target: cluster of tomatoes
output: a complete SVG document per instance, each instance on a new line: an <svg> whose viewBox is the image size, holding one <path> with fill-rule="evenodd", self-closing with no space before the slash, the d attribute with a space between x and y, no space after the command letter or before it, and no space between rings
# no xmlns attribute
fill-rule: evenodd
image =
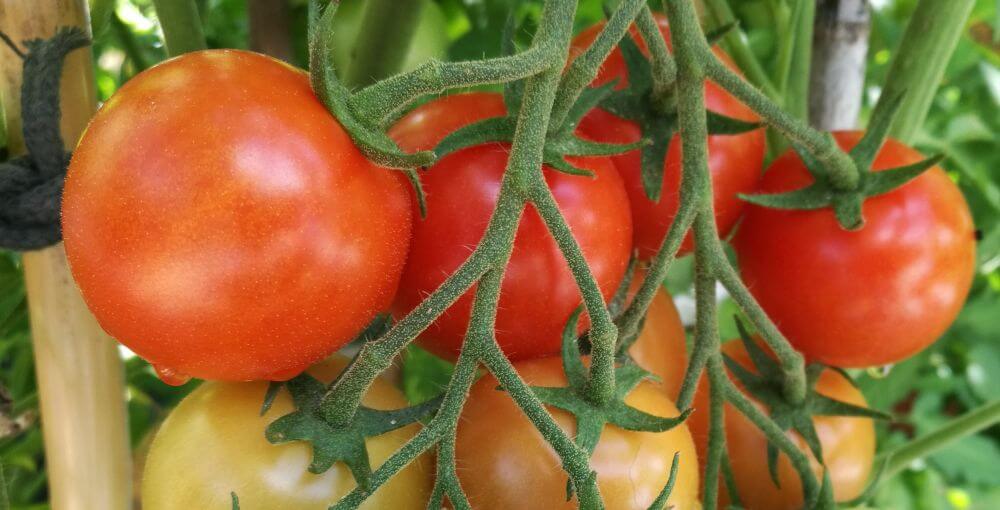
<svg viewBox="0 0 1000 510"><path fill-rule="evenodd" d="M353 487L353 478L342 464L320 475L307 472L311 451L302 443L271 446L262 433L270 420L292 409L291 399L281 394L266 418L258 414L268 380L288 380L351 341L380 311L403 317L457 269L482 237L497 200L510 149L505 143L474 146L449 154L420 173L428 215L421 217L405 177L367 161L310 89L307 74L269 58L240 50L195 52L160 64L131 80L98 112L74 154L64 194L63 223L67 255L84 298L104 329L176 382L192 377L214 380L199 387L168 417L152 446L143 484L145 508L228 508L232 490L247 508L324 508ZM955 318L971 282L974 253L973 226L961 193L939 167L863 205L867 225L856 233L841 229L831 210L791 211L745 206L738 194L788 191L808 185L812 178L798 155L789 151L762 173L765 144L763 130L708 138L717 225L727 236L742 217L733 242L743 277L763 308L806 359L840 367L880 365L900 360L933 342ZM573 159L592 179L544 169L545 178L606 299L620 286L634 252L646 259L656 251L679 206L680 145L673 139L664 163L662 199L652 202L642 188L639 153ZM559 459L489 375L474 385L458 429L456 455L461 482L474 508L571 508ZM521 219L502 285L495 337L529 385L565 386L559 354L562 328L582 300L565 260L539 215L529 206ZM669 502L679 509L697 508L699 457L704 457L708 407L702 390L688 423L661 434L606 428L591 459L608 509L647 508L665 484L674 452L681 452L681 469ZM648 313L645 328L629 354L660 381L644 381L625 398L628 404L657 416L671 416L686 361L685 333L669 295L661 291ZM779 459L779 488L766 471L766 439L744 417L734 411L726 413L727 445L735 482L746 508L797 508L803 496L787 457ZM400 119L388 132L404 151L431 149L448 134L473 122L507 114L499 94L468 92L432 100ZM815 418L837 500L859 494L869 474L875 445L872 423L860 418ZM366 508L423 508L431 489L432 463L421 457L366 501ZM457 299L417 340L423 347L453 360L461 346L470 315L471 291ZM596 108L578 126L581 136L603 142L635 142L642 137L637 125ZM706 83L707 108L734 118L757 122L755 114L713 83ZM816 391L839 400L864 406L863 396L839 372L825 372ZM417 424L369 440L372 464L377 465L417 431ZM916 151L889 140L874 163L874 171L920 160ZM387 381L377 381L364 402L374 408L402 408L406 401ZM628 86L627 68L616 50L595 82ZM316 377L329 382L344 366L336 357L310 369ZM577 37L573 48L585 48L601 28L597 25ZM572 434L576 425L569 414L553 409L557 422ZM844 150L858 142L858 132L834 135ZM724 346L735 359L746 362L738 342Z"/></svg>

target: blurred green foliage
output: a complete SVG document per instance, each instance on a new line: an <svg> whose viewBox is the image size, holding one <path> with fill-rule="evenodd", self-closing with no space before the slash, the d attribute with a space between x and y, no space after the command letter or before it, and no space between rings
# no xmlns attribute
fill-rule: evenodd
<svg viewBox="0 0 1000 510"><path fill-rule="evenodd" d="M978 0L967 31L951 61L917 145L926 152L944 152L948 157L944 164L966 194L983 237L979 247L979 273L967 306L945 337L920 355L885 370L856 373L858 381L873 407L894 412L898 420L880 427L880 449L886 449L937 427L947 419L1000 395L1000 208L1000 52L997 1ZM1000 508L1000 427L963 440L883 483L872 506L886 509L983 510ZM499 54L501 29L512 12L520 23L516 41L526 46L540 11L541 0L435 0L407 66L418 65L423 58L469 59ZM90 0L93 14L95 67L100 99L105 100L125 81L165 57L151 0ZM17 256L3 253L0 257L0 384L14 398L9 412L13 416L38 409L24 288ZM4 487L12 510L48 509L41 433L36 423L20 434L0 439L0 508L4 508ZM126 362L131 441L136 446L146 437L174 404L195 386L195 382L176 389L160 383L146 363L130 355ZM876 99L894 49L916 0L875 0L865 100L866 114ZM775 14L789 7L789 0L741 0L732 2L752 49L766 69L773 69L779 34L774 29ZM198 0L210 47L246 48L248 44L247 0ZM414 347L405 354L403 389L412 400L421 401L441 392L449 374L449 365ZM294 65L305 66L305 0L289 0L290 39L295 50ZM681 302L690 288L690 262L681 259L672 272L667 285ZM581 0L577 21L578 29L604 18L601 0ZM723 334L734 336L731 304L723 302L720 314ZM358 17L359 0L345 0L345 33Z"/></svg>

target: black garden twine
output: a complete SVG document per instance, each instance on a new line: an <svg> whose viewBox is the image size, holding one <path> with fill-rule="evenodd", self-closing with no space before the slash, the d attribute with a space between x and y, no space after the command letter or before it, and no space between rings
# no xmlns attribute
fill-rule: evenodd
<svg viewBox="0 0 1000 510"><path fill-rule="evenodd" d="M56 244L61 240L60 212L61 198L66 171L71 155L65 150L60 132L60 107L59 88L64 59L69 52L88 45L91 41L81 29L73 27L59 29L51 39L37 39L24 41L26 52L20 50L6 34L0 33L0 39L23 60L23 81L21 89L22 132L28 154L0 163L0 247L22 251L39 249Z"/></svg>

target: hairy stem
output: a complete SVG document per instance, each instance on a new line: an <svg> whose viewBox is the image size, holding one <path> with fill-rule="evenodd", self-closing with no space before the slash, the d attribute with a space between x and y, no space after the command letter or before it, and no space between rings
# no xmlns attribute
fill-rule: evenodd
<svg viewBox="0 0 1000 510"><path fill-rule="evenodd" d="M607 57L626 34L631 23L647 3L643 0L624 0L615 11L591 45L571 62L561 79L558 95L554 104L550 121L550 130L559 130L574 103L586 87L591 83Z"/></svg>

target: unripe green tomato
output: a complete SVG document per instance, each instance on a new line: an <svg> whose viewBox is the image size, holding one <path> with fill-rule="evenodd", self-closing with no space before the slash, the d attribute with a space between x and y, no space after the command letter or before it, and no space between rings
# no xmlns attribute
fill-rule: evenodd
<svg viewBox="0 0 1000 510"><path fill-rule="evenodd" d="M273 421L293 410L291 398L285 390L280 391L268 413L260 417L260 409L268 386L266 382L233 383L212 381L204 383L181 402L166 419L156 434L146 459L142 484L142 505L144 510L231 510L230 492L236 492L242 510L325 510L357 485L345 464L337 463L326 472L318 475L307 472L311 459L311 447L305 441L271 445L264 436L265 428ZM424 510L432 487L433 465L428 455L420 456L370 496L360 509ZM366 440L372 468L377 468L420 429L414 424ZM381 409L401 408L407 405L403 395L386 381L378 378L363 399L366 406ZM310 368L309 373L327 384L346 366L346 358L337 357Z"/></svg>

